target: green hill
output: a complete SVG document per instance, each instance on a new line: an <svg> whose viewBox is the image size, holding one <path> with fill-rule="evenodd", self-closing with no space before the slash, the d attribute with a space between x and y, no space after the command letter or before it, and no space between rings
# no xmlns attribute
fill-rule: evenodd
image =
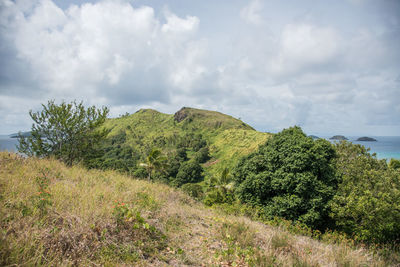
<svg viewBox="0 0 400 267"><path fill-rule="evenodd" d="M0 151L0 266L385 266L390 265L364 248L352 248L345 243L335 244L327 244L302 236L293 235L281 228L274 227L242 217L231 216L217 210L207 208L180 191L163 184L149 182L132 178L113 171L87 170L78 166L68 167L56 160L26 158Z"/></svg>
<svg viewBox="0 0 400 267"><path fill-rule="evenodd" d="M207 175L217 175L226 167L230 168L234 166L239 158L253 151L261 144L267 140L270 134L259 132L254 129L240 120L218 112L185 107L174 114L166 114L150 109L142 109L131 115L127 115L112 119L107 120L104 127L111 130L109 135L109 139L121 140L118 144L121 146L128 146L136 151L137 157L143 159L153 147L158 147L166 153L175 149L177 144L185 139L191 139L200 138L207 142L210 151L211 159L204 166ZM188 154L191 155L193 151L189 149Z"/></svg>

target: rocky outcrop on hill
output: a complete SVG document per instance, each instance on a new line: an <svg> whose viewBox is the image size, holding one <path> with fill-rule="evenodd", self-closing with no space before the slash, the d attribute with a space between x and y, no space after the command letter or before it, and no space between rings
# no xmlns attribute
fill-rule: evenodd
<svg viewBox="0 0 400 267"><path fill-rule="evenodd" d="M186 107L184 107L182 108L174 114L174 120L178 122L178 123L184 120L188 115L188 113L186 111Z"/></svg>

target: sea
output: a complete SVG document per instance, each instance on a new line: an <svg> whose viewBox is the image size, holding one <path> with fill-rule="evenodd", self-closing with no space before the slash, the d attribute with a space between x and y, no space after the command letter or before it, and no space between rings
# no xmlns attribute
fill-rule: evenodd
<svg viewBox="0 0 400 267"><path fill-rule="evenodd" d="M356 141L359 136L345 136L350 140L347 140L353 143L362 145L370 149L370 153L376 153L377 159L386 159L388 160L392 158L396 159L400 159L400 136L369 136L377 140L376 142ZM18 143L18 138L11 138L6 135L0 135L0 151L18 152L16 146ZM320 138L324 138L328 140L330 138L324 136Z"/></svg>
<svg viewBox="0 0 400 267"><path fill-rule="evenodd" d="M370 149L369 153L376 153L377 159L385 159L389 160L392 158L396 159L400 159L400 136L367 136L373 138L378 141L356 141L360 136L346 136L347 141L357 144L363 145L365 147ZM333 141L328 138L330 137L322 136L321 138L327 139L333 143L338 141Z"/></svg>
<svg viewBox="0 0 400 267"><path fill-rule="evenodd" d="M7 135L0 135L0 151L6 151L13 152L17 152L17 150L16 146L18 143L18 138L11 138Z"/></svg>

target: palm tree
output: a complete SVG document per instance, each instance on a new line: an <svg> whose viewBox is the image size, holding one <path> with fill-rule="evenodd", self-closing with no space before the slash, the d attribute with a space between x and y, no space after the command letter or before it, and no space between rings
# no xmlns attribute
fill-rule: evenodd
<svg viewBox="0 0 400 267"><path fill-rule="evenodd" d="M167 159L158 148L153 148L150 152L146 158L146 162L145 163L141 163L140 166L144 166L147 170L148 174L148 179L150 182L152 173L156 171L161 171L166 167L167 163L166 164Z"/></svg>
<svg viewBox="0 0 400 267"><path fill-rule="evenodd" d="M211 188L215 189L225 198L228 193L233 193L234 183L232 182L232 178L227 167L222 172L219 178L211 177L211 178L208 183L209 188Z"/></svg>

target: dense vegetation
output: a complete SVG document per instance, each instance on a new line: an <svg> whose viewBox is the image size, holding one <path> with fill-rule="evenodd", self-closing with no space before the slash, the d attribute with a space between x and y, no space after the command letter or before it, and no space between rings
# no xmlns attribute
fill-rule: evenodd
<svg viewBox="0 0 400 267"><path fill-rule="evenodd" d="M332 146L328 141L321 139L314 141L311 137L307 137L299 127L294 127L282 131L271 138L255 152L243 158L235 169L234 178L237 185L236 192L240 201L254 205L261 206L266 216L272 218L276 216L292 220L297 220L315 228L322 229L330 226L328 202L332 199L336 191L338 183L338 178L335 173L333 163L335 152Z"/></svg>
<svg viewBox="0 0 400 267"><path fill-rule="evenodd" d="M380 243L389 242L400 242L400 173L399 169L395 169L393 162L388 166L385 160L378 160L372 155L361 145L354 145L350 143L344 142L336 145L336 150L338 154L336 162L337 171L338 175L341 179L341 183L337 191L331 204L332 214L338 228L357 239L363 241Z"/></svg>
<svg viewBox="0 0 400 267"><path fill-rule="evenodd" d="M114 171L88 170L78 166L69 167L54 159L23 158L17 155L0 151L0 266L383 266L393 263L384 261L364 248L354 248L346 242L335 244L327 244L297 235L293 235L282 228L273 227L238 216L229 216L217 210L207 208L180 191L165 185L132 178Z"/></svg>
<svg viewBox="0 0 400 267"><path fill-rule="evenodd" d="M37 148L44 144L48 147L48 138L42 133L44 128L50 135L55 132L53 127L36 127L31 139L21 139L21 149L30 144L31 155L44 156L54 156L69 165L80 162L89 169L112 169L135 177L164 183L174 187L178 187L191 196L209 206L223 207L225 211L249 215L263 221L287 220L294 225L328 233L334 232L365 244L387 244L397 246L400 240L400 163L396 159L389 162L378 160L363 147L344 141L334 144L322 139L307 137L299 127L292 127L274 135L258 132L241 121L217 112L184 108L173 115L163 114L153 110L140 110L134 114L104 121L108 109L97 110L93 107L86 112L82 105L61 103L60 107L49 101L50 110L45 108L42 113L31 113L37 125L41 125L38 118L42 116L46 122L56 121L63 117L73 118L78 111L92 115L79 115L90 122L75 138L41 154ZM82 142L82 152L63 157L73 143L79 149ZM68 120L62 122L67 126L56 131L69 131L76 126L69 125ZM87 142L97 136L97 142ZM88 143L95 145L89 148Z"/></svg>
<svg viewBox="0 0 400 267"><path fill-rule="evenodd" d="M83 104L74 102L70 103L63 102L58 105L53 101L49 101L46 105L42 105L43 110L39 112L30 111L29 113L34 123L33 123L30 136L19 134L19 143L18 150L23 153L29 156L47 157L52 156L64 162L69 165L79 162L85 159L90 155L96 154L97 145L105 138L108 132L104 129L98 128L105 122L108 112L108 108L97 109L93 106L86 109Z"/></svg>

